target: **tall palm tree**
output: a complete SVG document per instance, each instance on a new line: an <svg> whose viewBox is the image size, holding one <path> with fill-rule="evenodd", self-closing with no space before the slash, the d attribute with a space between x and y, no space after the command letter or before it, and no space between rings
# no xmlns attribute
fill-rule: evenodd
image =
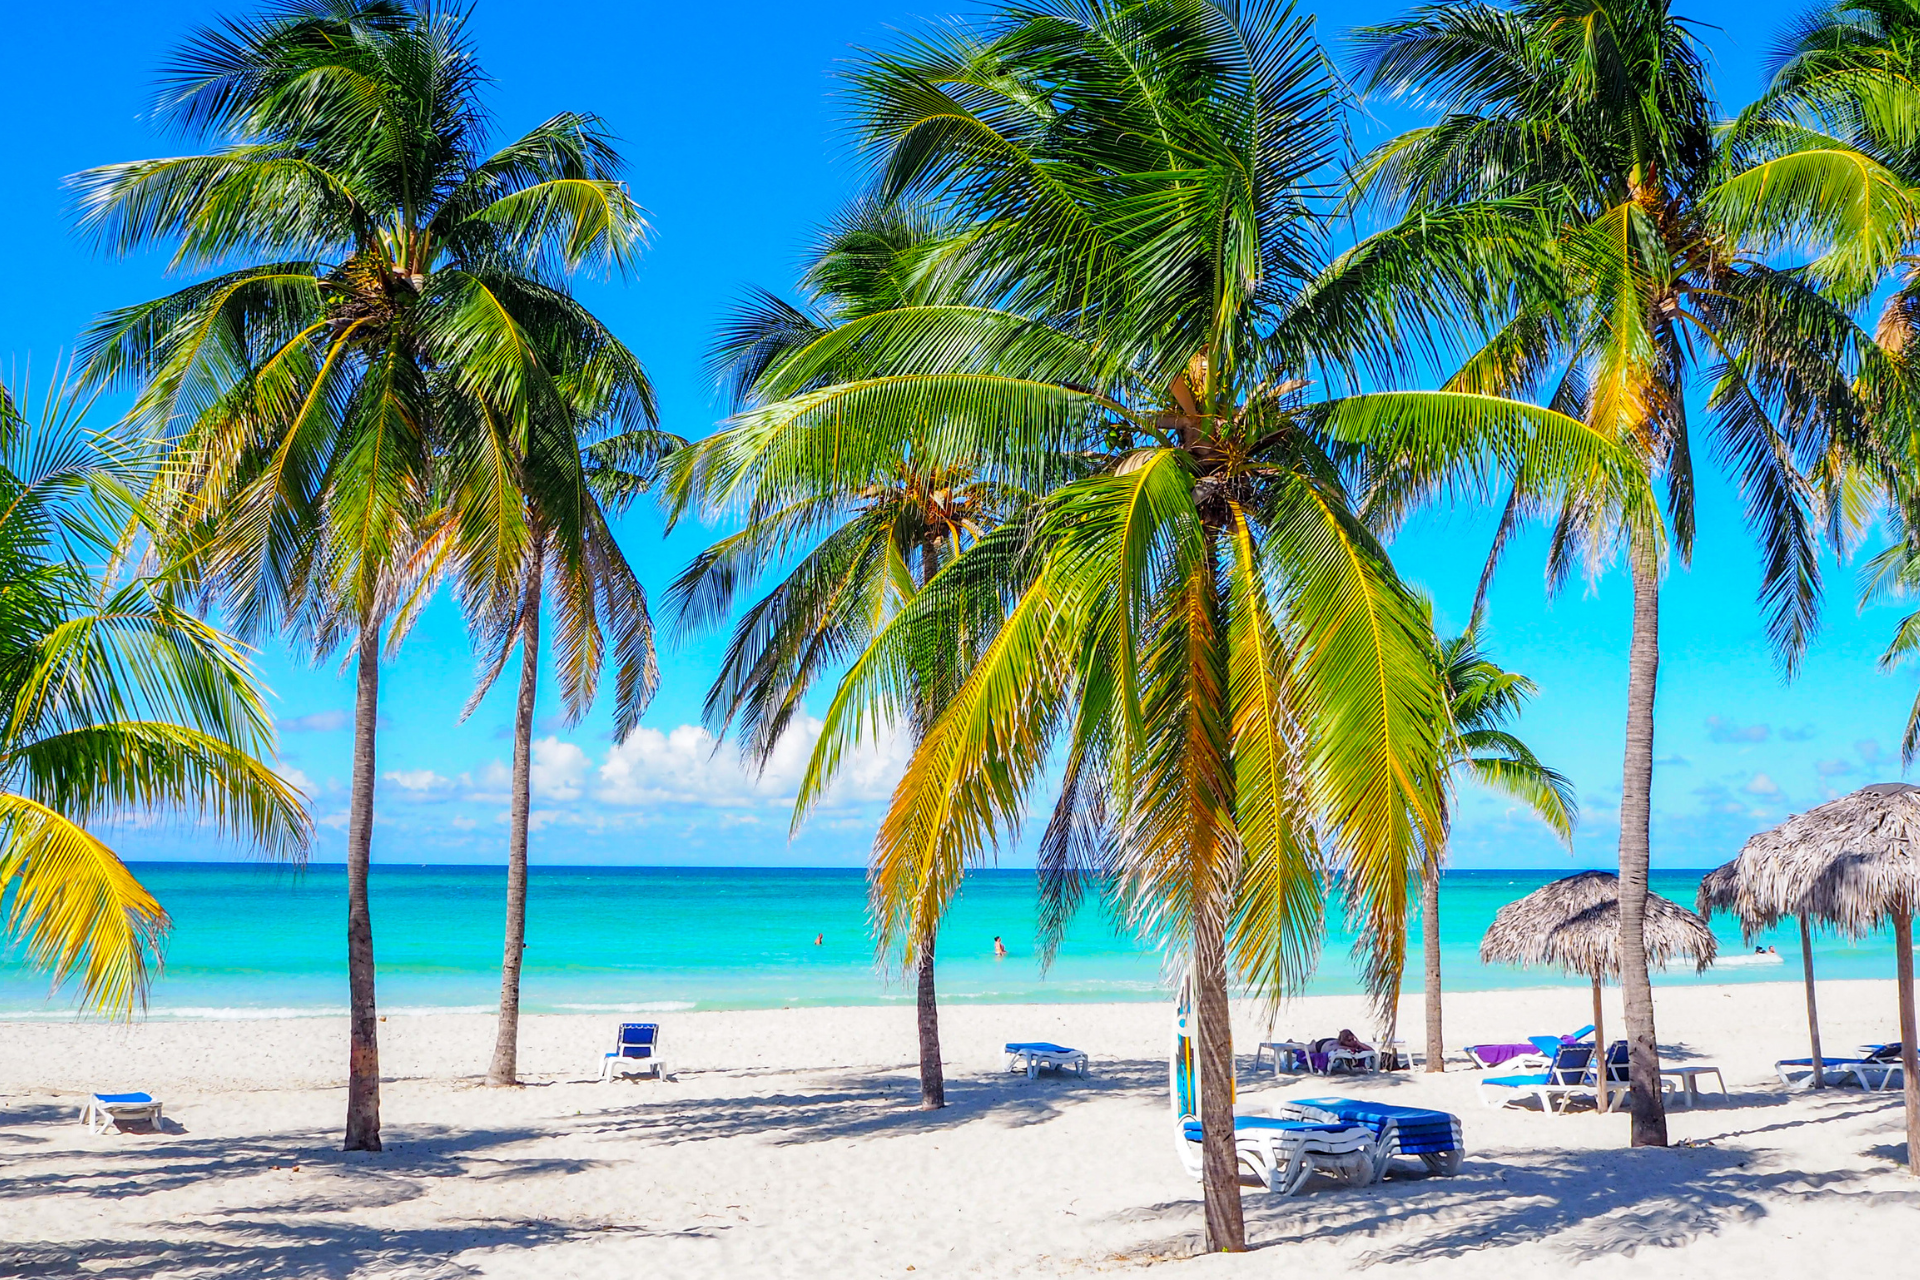
<svg viewBox="0 0 1920 1280"><path fill-rule="evenodd" d="M273 751L272 725L245 655L231 640L179 606L165 578L103 576L88 565L112 560L141 459L123 446L81 430L72 397L50 393L40 422L27 423L6 390L0 387L0 891L8 896L5 935L23 944L28 961L51 972L56 988L77 975L81 1008L129 1017L143 1003L168 921L161 906L91 827L131 813L169 813L199 820L276 858L303 859L311 832L303 797L262 760Z"/></svg>
<svg viewBox="0 0 1920 1280"><path fill-rule="evenodd" d="M1664 0L1523 0L1509 8L1471 0L1415 9L1408 18L1358 31L1360 73L1368 87L1430 103L1439 120L1382 144L1358 170L1358 185L1408 216L1479 209L1530 210L1560 268L1549 289L1538 274L1516 281L1502 323L1448 385L1515 397L1535 393L1637 453L1649 482L1664 482L1672 548L1689 555L1694 533L1694 452L1684 400L1690 380L1705 375L1715 451L1729 463L1766 565L1760 595L1773 644L1790 674L1817 623L1819 511L1798 462L1820 456L1853 413L1849 378L1863 356L1865 335L1801 273L1775 268L1747 251L1740 221L1725 218L1724 163L1714 150L1714 109L1698 42ZM1623 523L1601 504L1534 504L1520 485L1496 541L1496 552L1513 518L1533 509L1559 510L1552 555L1556 581L1583 550L1594 564L1617 548L1625 550L1634 593L1620 840L1622 984L1630 1046L1634 1144L1664 1146L1666 1131L1643 933L1647 886L1660 579L1668 540L1657 525Z"/></svg>
<svg viewBox="0 0 1920 1280"><path fill-rule="evenodd" d="M498 1087L518 1084L517 1059L521 966L525 943L532 741L541 652L543 604L557 625L557 672L569 723L577 723L594 701L602 668L610 656L615 678L614 735L618 742L630 735L658 683L647 595L615 539L608 522L652 484L659 461L683 442L657 429L651 388L637 361L623 349L599 353L601 369L567 346L539 352L543 365L555 372L565 400L543 408L523 432L496 417L459 434L440 466L443 501L451 526L447 552L464 608L486 659L465 714L471 714L502 672L516 645L522 654L513 732L506 915L500 1010L487 1084Z"/></svg>
<svg viewBox="0 0 1920 1280"><path fill-rule="evenodd" d="M1571 781L1545 764L1507 727L1538 689L1528 677L1501 669L1480 650L1476 625L1461 634L1437 643L1437 653L1453 731L1447 745L1448 774L1466 776L1527 806L1563 839L1569 842L1578 811ZM1420 909L1423 929L1426 1059L1428 1072L1444 1072L1444 1054L1439 907L1439 884L1446 848L1440 845L1422 877ZM1450 834L1452 812L1450 797L1443 795L1443 825Z"/></svg>
<svg viewBox="0 0 1920 1280"><path fill-rule="evenodd" d="M1515 231L1504 217L1443 215L1396 227L1336 255L1316 196L1337 155L1344 102L1305 21L1285 7L1176 0L1069 0L994 10L978 25L941 27L855 68L850 95L884 197L928 201L967 233L928 270L973 277L979 302L894 307L849 323L784 361L727 451L709 461L752 510L772 511L829 487L841 492L879 479L911 440L917 466L958 468L1047 497L949 562L885 625L839 685L799 799L812 804L851 745L923 705L938 707L897 789L874 850L882 939L922 946L967 869L1017 821L1057 742L1065 777L1042 850L1054 929L1098 876L1144 935L1185 952L1195 986L1208 1237L1218 1249L1245 1247L1232 1133L1228 966L1270 996L1292 990L1316 958L1329 855L1368 938L1367 981L1378 995L1399 981L1411 870L1437 830L1446 709L1418 608L1357 512L1356 484L1407 491L1517 470L1528 484L1615 484L1631 473L1619 451L1575 419L1530 405L1464 392L1306 396L1308 386L1417 358L1430 320L1479 312L1477 268L1508 253ZM824 381L854 359L859 376Z"/></svg>
<svg viewBox="0 0 1920 1280"><path fill-rule="evenodd" d="M566 399L540 355L567 340L617 363L619 346L551 277L586 260L623 263L638 246L644 223L615 171L607 136L593 118L562 113L489 154L480 72L459 14L397 0L297 0L203 31L174 56L157 115L209 152L100 167L76 177L81 223L113 252L170 242L180 264L225 269L172 295L105 315L89 335L90 377L140 387L130 420L172 451L150 500L206 598L246 635L286 629L325 654L352 640L357 668L353 788L347 844L351 1024L346 1148L380 1149L377 1019L367 878L372 836L379 659L383 634L395 645L448 551L454 526L434 506L436 461L489 423L524 435Z"/></svg>
<svg viewBox="0 0 1920 1280"><path fill-rule="evenodd" d="M910 439L889 471L838 491L831 470L814 479L812 493L776 510L750 512L745 527L705 550L688 567L672 588L682 628L692 632L724 622L767 565L807 548L786 576L741 615L706 703L706 719L718 735L738 721L747 759L763 768L815 682L862 650L876 630L958 553L1032 501L1027 493L977 477L965 467L921 467ZM775 382L783 362L829 340L836 327L926 299L928 268L958 233L925 212L891 203L858 200L828 228L805 273L809 299L799 307L768 293L755 293L724 327L713 364L733 391L736 412L759 403L759 387ZM675 519L696 505L715 517L726 513L712 486L740 487L739 477L717 475L708 460L734 452L743 422L694 445L675 460L672 497ZM934 963L934 928L913 953L922 1109L945 1106ZM921 699L911 709L909 729L923 730L935 710ZM865 372L850 360L818 385L847 381ZM876 903L883 911L889 889L876 878Z"/></svg>

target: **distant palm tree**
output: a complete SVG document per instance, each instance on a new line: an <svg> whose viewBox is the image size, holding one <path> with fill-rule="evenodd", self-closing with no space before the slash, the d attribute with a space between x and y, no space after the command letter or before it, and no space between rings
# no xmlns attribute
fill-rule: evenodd
<svg viewBox="0 0 1920 1280"><path fill-rule="evenodd" d="M1408 18L1358 31L1360 75L1371 89L1431 102L1440 119L1381 145L1356 172L1361 192L1387 195L1396 212L1413 217L1480 211L1532 219L1558 273L1529 273L1489 290L1515 299L1488 341L1448 385L1515 397L1534 393L1637 453L1649 482L1665 481L1672 545L1684 558L1694 541L1694 443L1685 404L1689 380L1701 374L1714 385L1708 404L1715 445L1741 490L1765 566L1761 595L1773 644L1790 674L1818 622L1820 510L1795 459L1818 458L1858 412L1850 375L1871 353L1864 333L1801 272L1775 268L1748 251L1754 218L1739 209L1770 178L1766 172L1727 176L1728 157L1715 152L1715 114L1701 49L1688 24L1662 0L1523 0L1510 8L1472 0L1414 9ZM1623 521L1602 502L1536 503L1519 485L1496 540L1496 555L1515 517L1536 510L1558 511L1551 569L1557 581L1584 552L1593 564L1624 547L1635 589L1620 837L1622 985L1632 1064L1633 1143L1664 1146L1666 1130L1643 932L1648 870L1659 591L1667 540L1655 520Z"/></svg>
<svg viewBox="0 0 1920 1280"><path fill-rule="evenodd" d="M927 269L975 279L974 304L912 304L871 313L783 362L717 468L755 469L744 495L767 512L818 488L825 467L842 493L883 479L909 441L918 467L951 467L1047 497L946 564L878 633L839 686L799 799L812 804L851 745L922 704L940 709L915 750L875 844L876 880L902 892L878 914L883 939L924 946L968 867L1011 831L1058 745L1064 780L1042 848L1052 937L1091 877L1103 879L1141 933L1185 954L1194 981L1207 1233L1214 1248L1245 1248L1231 1115L1230 968L1270 997L1295 989L1318 955L1329 853L1367 940L1366 981L1378 996L1399 981L1410 883L1423 846L1437 839L1446 710L1418 608L1359 515L1359 488L1390 474L1399 493L1514 469L1541 485L1625 483L1627 460L1586 426L1554 411L1471 393L1304 394L1416 359L1436 318L1478 314L1481 269L1514 245L1505 217L1423 217L1333 254L1315 196L1339 149L1344 100L1304 21L1280 5L1114 0L990 11L979 25L940 27L853 70L855 120L886 197L931 201L966 234Z"/></svg>
<svg viewBox="0 0 1920 1280"><path fill-rule="evenodd" d="M273 752L273 729L246 656L229 639L178 605L165 578L111 579L89 570L88 561L110 561L129 516L125 496L140 478L127 451L80 429L65 395L50 395L42 422L25 422L5 388L0 388L0 894L8 897L5 933L60 985L77 974L81 1008L129 1017L144 1002L168 919L160 905L90 827L128 814L177 814L206 822L276 858L303 859L311 832L303 796L261 759Z"/></svg>
<svg viewBox="0 0 1920 1280"><path fill-rule="evenodd" d="M808 548L784 579L742 615L707 700L706 719L718 735L739 722L746 759L763 768L817 679L845 663L954 556L1033 500L1029 494L976 477L965 467L923 467L910 440L892 469L842 490L827 459L816 474L797 483L807 493L776 509L751 508L745 527L701 553L672 588L682 628L693 632L721 624L766 567ZM755 294L725 325L713 364L733 390L736 411L750 410L786 361L834 340L838 327L926 298L928 267L957 233L924 212L893 204L861 200L829 228L806 273L810 301L800 308L768 293ZM710 465L739 448L738 434L755 430L749 420L699 442L674 461L671 491L675 518L693 506L723 515L726 495L749 483L750 477ZM907 955L915 973L922 1108L944 1107L932 930ZM876 869L873 894L880 909L902 892ZM917 736L937 710L920 700L911 710L908 726ZM829 386L861 375L855 355L818 385Z"/></svg>
<svg viewBox="0 0 1920 1280"><path fill-rule="evenodd" d="M532 740L541 651L543 605L551 609L557 628L558 675L569 723L577 723L594 701L602 668L610 656L615 668L614 735L623 742L637 723L658 682L647 596L607 523L652 483L660 460L684 442L657 429L651 390L637 362L623 352L608 361L612 378L581 378L575 351L541 351L542 364L557 371L567 402L542 408L529 430L517 434L497 419L455 435L455 445L440 466L442 499L452 527L448 553L463 606L483 654L483 671L464 714L470 714L497 680L517 644L522 654L513 732L507 901L500 1010L487 1084L516 1085L521 963L525 945Z"/></svg>
<svg viewBox="0 0 1920 1280"><path fill-rule="evenodd" d="M1448 751L1451 774L1466 776L1529 807L1564 840L1570 840L1578 810L1572 784L1564 775L1540 762L1529 747L1506 728L1537 689L1527 677L1501 669L1481 652L1474 626L1465 633L1438 643L1440 674L1448 701L1453 732ZM1444 1041L1442 1031L1442 984L1438 890L1447 847L1440 845L1422 879L1421 902L1425 967L1425 1023L1427 1071L1444 1071ZM1451 834L1453 806L1450 795L1444 803L1443 827Z"/></svg>
<svg viewBox="0 0 1920 1280"><path fill-rule="evenodd" d="M116 253L171 242L182 265L256 261L102 319L89 336L90 377L140 386L131 421L172 450L150 500L205 596L246 635L284 628L324 654L353 639L357 664L353 789L347 840L350 1051L346 1148L379 1150L379 1064L367 874L371 850L380 641L396 646L459 529L434 505L437 460L475 445L458 437L497 428L515 439L565 416L566 394L541 354L571 344L594 377L619 378L624 350L552 277L590 259L620 265L637 249L645 224L617 175L608 138L593 118L559 114L494 153L485 150L484 78L466 40L463 15L397 0L299 0L201 32L169 66L157 115L193 139L219 143L208 153L110 165L77 176L81 224ZM503 548L503 561L519 560L525 544Z"/></svg>

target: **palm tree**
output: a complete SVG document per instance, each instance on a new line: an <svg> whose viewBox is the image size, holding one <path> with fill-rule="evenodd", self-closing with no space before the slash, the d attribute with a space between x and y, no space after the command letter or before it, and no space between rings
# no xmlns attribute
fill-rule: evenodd
<svg viewBox="0 0 1920 1280"><path fill-rule="evenodd" d="M1232 1133L1228 968L1270 996L1293 989L1317 956L1329 855L1369 941L1365 976L1377 995L1399 981L1410 875L1423 845L1437 840L1446 709L1418 608L1356 510L1357 484L1403 492L1516 471L1531 485L1619 483L1631 470L1617 450L1576 419L1472 392L1306 396L1311 380L1391 372L1419 352L1430 320L1478 312L1476 271L1515 242L1505 217L1443 215L1396 227L1335 255L1315 197L1337 152L1344 100L1304 21L1284 7L1175 0L1113 0L994 10L979 26L944 26L856 67L850 93L883 198L928 202L966 233L925 268L974 280L970 304L903 305L859 318L784 360L711 470L743 479L733 496L755 512L879 481L910 442L917 467L959 469L1047 497L949 562L882 628L839 685L799 799L812 804L851 744L934 706L874 848L881 941L923 946L967 868L1011 829L1058 743L1065 776L1041 850L1053 930L1099 877L1142 934L1185 952L1195 987L1208 1235L1216 1248L1245 1247Z"/></svg>
<svg viewBox="0 0 1920 1280"><path fill-rule="evenodd" d="M1713 139L1714 109L1697 40L1663 0L1523 0L1509 9L1474 1L1415 9L1405 20L1360 30L1359 69L1368 87L1432 103L1440 120L1382 144L1357 172L1361 191L1387 196L1406 217L1482 210L1531 211L1560 270L1549 289L1534 275L1512 282L1513 306L1449 386L1517 397L1534 393L1635 451L1650 483L1664 481L1672 547L1688 555L1695 523L1693 449L1684 401L1689 379L1704 373L1714 382L1709 405L1715 450L1729 462L1766 564L1760 595L1773 642L1789 675L1817 624L1819 515L1796 458L1819 457L1854 411L1848 379L1869 345L1845 315L1801 273L1777 269L1745 251L1745 220L1728 216L1728 186L1765 182L1767 174L1724 177ZM1630 1049L1635 1145L1666 1143L1651 995L1642 936L1647 886L1659 595L1665 540L1658 525L1626 522L1594 503L1538 504L1518 485L1496 541L1496 555L1513 520L1531 510L1559 508L1552 567L1556 582L1582 550L1594 565L1616 545L1626 550L1634 592L1620 842L1623 992Z"/></svg>
<svg viewBox="0 0 1920 1280"><path fill-rule="evenodd" d="M76 177L81 223L113 252L171 242L179 263L227 268L168 296L106 315L89 334L90 378L139 385L131 422L172 450L150 500L205 598L247 635L285 629L323 655L352 640L357 668L353 789L347 844L351 1024L346 1148L380 1149L378 1049L367 876L371 847L380 643L397 644L446 555L454 526L434 507L436 459L457 451L459 437L495 423L514 437L561 417L566 394L540 356L568 342L612 356L619 344L549 277L589 259L622 264L638 245L644 223L614 170L609 140L593 118L559 114L496 152L486 151L481 71L465 38L462 15L396 0L300 0L204 31L174 57L157 114L210 152L101 167Z"/></svg>
<svg viewBox="0 0 1920 1280"><path fill-rule="evenodd" d="M1447 696L1453 735L1448 745L1448 773L1464 775L1529 807L1564 840L1570 841L1578 807L1568 778L1540 762L1530 748L1506 728L1538 688L1527 677L1501 669L1479 649L1477 627L1471 624L1464 633L1437 643L1441 680ZM1426 1059L1428 1072L1444 1072L1444 1042L1442 1032L1442 986L1438 889L1446 848L1442 844L1422 878L1420 908L1423 928ZM1443 824L1451 829L1451 804L1444 799Z"/></svg>
<svg viewBox="0 0 1920 1280"><path fill-rule="evenodd" d="M623 349L581 352L563 348L539 353L544 366L557 372L565 403L544 408L523 433L495 418L459 434L440 468L444 507L452 514L449 552L465 610L487 660L465 713L470 715L501 673L517 644L522 657L515 707L506 916L500 1010L487 1084L498 1087L518 1084L517 1059L521 965L525 942L532 739L540 661L543 601L558 625L558 674L569 723L577 723L594 701L602 668L610 655L615 667L615 741L630 735L658 683L647 597L607 523L651 485L659 461L683 442L657 429L651 388L637 362ZM596 371L581 355L590 354L602 367Z"/></svg>
<svg viewBox="0 0 1920 1280"><path fill-rule="evenodd" d="M913 442L907 442L892 470L846 491L835 490L831 471L811 479L811 494L776 510L751 512L746 527L705 550L673 585L681 628L694 632L721 624L768 564L808 547L790 573L742 614L706 702L706 719L718 736L738 721L747 760L763 768L817 680L863 649L875 631L959 552L1032 501L1029 494L976 477L964 467L919 467ZM758 401L758 388L775 380L782 362L828 340L837 326L925 299L924 268L958 232L920 210L865 199L855 202L826 232L805 273L810 299L800 307L767 293L755 293L725 327L713 361L743 412ZM922 1109L944 1107L932 927L913 954ZM698 505L715 517L726 512L709 495L717 480L737 488L740 479L716 476L707 461L734 451L745 425L730 427L689 448L674 462L673 518ZM930 722L934 708L921 701L912 707L911 726L917 731ZM820 386L857 377L860 369L849 361ZM875 902L882 909L894 890L875 877Z"/></svg>
<svg viewBox="0 0 1920 1280"><path fill-rule="evenodd" d="M116 580L86 567L115 557L116 535L129 517L124 495L138 483L140 458L125 447L82 430L70 395L49 395L41 422L27 423L6 390L0 387L0 890L10 896L5 933L59 986L77 974L81 1008L129 1017L143 1004L168 923L164 910L92 828L132 813L173 813L205 822L275 858L303 859L311 833L304 798L261 759L273 751L272 729L248 660L232 641L177 605L169 582L156 576Z"/></svg>

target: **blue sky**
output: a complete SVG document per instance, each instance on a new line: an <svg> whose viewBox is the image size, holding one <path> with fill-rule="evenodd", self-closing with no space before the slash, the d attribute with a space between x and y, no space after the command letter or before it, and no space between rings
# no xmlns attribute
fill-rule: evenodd
<svg viewBox="0 0 1920 1280"><path fill-rule="evenodd" d="M809 234L860 182L835 116L833 70L854 51L960 7L920 0L724 6L478 0L471 23L503 139L561 108L599 113L622 138L634 192L652 216L653 244L630 280L582 283L581 292L649 365L669 428L694 437L709 432L723 410L701 368L715 321L750 282L786 290ZM1897 745L1917 678L1874 668L1900 609L1854 610L1852 567L1829 565L1826 627L1795 684L1781 684L1754 607L1758 571L1732 493L1708 480L1694 565L1673 574L1665 594L1654 835L1656 865L1702 868L1730 857L1749 833L1840 791L1899 774ZM166 154L174 147L142 118L159 61L183 36L231 6L80 1L17 11L0 101L13 125L0 217L11 263L0 281L0 348L11 382L43 384L94 313L178 287L161 259L105 261L68 230L61 177L89 165ZM616 748L603 710L575 728L543 721L536 751L536 861L559 863L856 865L862 861L898 754L888 747L861 761L821 814L790 842L786 801L807 743L791 740L765 776L750 778L698 728L700 703L717 661L718 639L678 640L662 632L662 687L636 736ZM1488 648L1542 686L1521 732L1578 786L1584 815L1572 854L1491 795L1464 795L1453 856L1460 867L1606 865L1616 844L1629 594L1620 574L1546 598L1537 535L1511 554L1493 597ZM474 664L456 615L440 602L385 673L376 858L384 861L503 862L509 693L497 692L460 725ZM336 668L269 645L259 657L282 724L282 760L313 792L320 860L340 858L352 689ZM1443 625L1463 621L1491 524L1483 512L1455 511L1418 520L1394 546L1402 571L1434 595ZM1795 6L1715 2L1683 10L1704 24L1723 104L1738 107L1758 88L1767 43ZM713 531L687 528L664 540L658 517L641 507L621 524L623 542L654 598ZM129 858L234 856L191 830L130 828L113 837ZM1377 0L1321 3L1323 39L1399 11Z"/></svg>

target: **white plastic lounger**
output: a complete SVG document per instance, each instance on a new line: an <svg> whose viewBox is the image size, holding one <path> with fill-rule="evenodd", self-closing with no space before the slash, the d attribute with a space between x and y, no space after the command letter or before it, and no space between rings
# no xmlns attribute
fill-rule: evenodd
<svg viewBox="0 0 1920 1280"><path fill-rule="evenodd" d="M1781 1084L1791 1087L1802 1088L1810 1087L1813 1079L1812 1062L1810 1058L1781 1060L1774 1064L1777 1076ZM1821 1061L1823 1077L1827 1083L1841 1085L1854 1078L1850 1068L1867 1063L1865 1057L1845 1058L1822 1057Z"/></svg>
<svg viewBox="0 0 1920 1280"><path fill-rule="evenodd" d="M1593 1063L1594 1049L1592 1045L1562 1045L1547 1070L1499 1077L1484 1077L1477 1082L1484 1105L1495 1109L1530 1098L1537 1099L1544 1114L1564 1113L1567 1103L1574 1095L1598 1093Z"/></svg>
<svg viewBox="0 0 1920 1280"><path fill-rule="evenodd" d="M1339 1097L1285 1100L1274 1109L1277 1115L1311 1121L1363 1125L1375 1135L1377 1146L1373 1181L1383 1180L1395 1156L1418 1158L1431 1174L1445 1176L1457 1175L1466 1151L1459 1117L1441 1111Z"/></svg>
<svg viewBox="0 0 1920 1280"><path fill-rule="evenodd" d="M1296 1195L1315 1172L1331 1174L1354 1186L1373 1183L1378 1165L1378 1144L1371 1128L1352 1122L1253 1114L1245 1102L1234 1108L1233 1126L1234 1147L1238 1169L1255 1177L1274 1195ZM1180 1002L1175 1011L1169 1066L1169 1092L1176 1144L1183 1167L1196 1181L1202 1177L1204 1164L1199 1082L1188 1024L1190 1012L1189 989L1183 982Z"/></svg>
<svg viewBox="0 0 1920 1280"><path fill-rule="evenodd" d="M1900 1045L1896 1043L1869 1047L1864 1050L1862 1059L1836 1070L1835 1076L1850 1076L1865 1090L1871 1092L1885 1091L1905 1086L1900 1054Z"/></svg>
<svg viewBox="0 0 1920 1280"><path fill-rule="evenodd" d="M1008 1056L1008 1070L1023 1069L1029 1078L1036 1078L1041 1068L1046 1067L1058 1071L1072 1066L1079 1075L1085 1076L1088 1065L1088 1055L1083 1051L1046 1042L1009 1042L1003 1047Z"/></svg>
<svg viewBox="0 0 1920 1280"><path fill-rule="evenodd" d="M664 1063L660 1053L658 1024L626 1024L620 1025L615 1049L603 1055L599 1080L609 1083L616 1074L631 1075L650 1071L656 1079L665 1079Z"/></svg>
<svg viewBox="0 0 1920 1280"><path fill-rule="evenodd" d="M143 1091L113 1094L93 1093L82 1109L80 1120L90 1133L101 1134L114 1126L116 1122L145 1120L156 1125L162 1116L162 1103Z"/></svg>
<svg viewBox="0 0 1920 1280"><path fill-rule="evenodd" d="M1297 1194L1316 1171L1334 1176L1357 1187L1375 1182L1379 1163L1378 1144L1372 1131L1364 1125L1237 1113L1234 1117L1234 1148L1241 1170L1252 1174L1273 1194L1288 1196ZM1183 1163L1192 1177L1199 1179L1203 1171L1202 1125L1198 1118L1186 1117L1181 1126Z"/></svg>

